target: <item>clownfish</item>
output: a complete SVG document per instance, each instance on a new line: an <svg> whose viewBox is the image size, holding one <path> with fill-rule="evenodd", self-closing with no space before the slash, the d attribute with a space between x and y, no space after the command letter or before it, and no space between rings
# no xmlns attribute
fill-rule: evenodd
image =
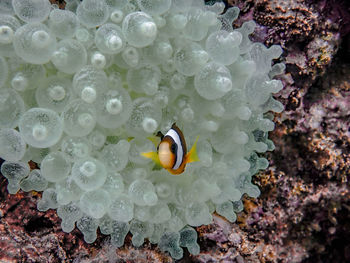
<svg viewBox="0 0 350 263"><path fill-rule="evenodd" d="M187 152L186 142L183 135L182 131L174 123L169 131L164 135L159 131L156 135L162 139L157 147L157 152L149 152L141 153L142 156L152 159L155 163L161 166L170 172L170 173L175 175L183 173L185 169L187 163L195 162L199 160L196 150L196 146L198 138L198 136L196 140L189 152Z"/></svg>

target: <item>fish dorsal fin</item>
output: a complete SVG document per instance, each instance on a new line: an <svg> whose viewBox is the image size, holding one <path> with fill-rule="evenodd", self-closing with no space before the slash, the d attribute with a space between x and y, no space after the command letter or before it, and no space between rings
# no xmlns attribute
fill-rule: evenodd
<svg viewBox="0 0 350 263"><path fill-rule="evenodd" d="M156 152L145 152L140 154L145 157L153 160L157 165L161 166L158 155Z"/></svg>
<svg viewBox="0 0 350 263"><path fill-rule="evenodd" d="M198 155L197 156L197 151L196 149L199 136L198 135L192 147L188 153L186 155L186 162L188 163L200 161Z"/></svg>

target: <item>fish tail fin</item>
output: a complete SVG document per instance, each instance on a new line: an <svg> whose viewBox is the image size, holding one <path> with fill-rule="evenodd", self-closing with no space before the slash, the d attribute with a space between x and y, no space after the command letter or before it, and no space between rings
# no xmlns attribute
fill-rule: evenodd
<svg viewBox="0 0 350 263"><path fill-rule="evenodd" d="M197 151L196 149L199 136L198 135L192 147L188 153L186 155L186 162L188 163L200 161L199 157L198 156Z"/></svg>
<svg viewBox="0 0 350 263"><path fill-rule="evenodd" d="M160 165L160 163L158 155L156 152L145 152L141 153L141 155L147 158L151 159L158 165Z"/></svg>

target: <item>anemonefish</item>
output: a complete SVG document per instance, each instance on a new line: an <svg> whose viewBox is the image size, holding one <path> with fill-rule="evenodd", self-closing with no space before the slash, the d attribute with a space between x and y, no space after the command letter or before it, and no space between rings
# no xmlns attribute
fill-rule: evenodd
<svg viewBox="0 0 350 263"><path fill-rule="evenodd" d="M196 146L198 138L198 136L196 140L190 151L187 154L187 149L185 140L182 132L174 123L169 131L164 135L160 132L156 135L161 138L161 140L157 148L157 152L152 152L140 153L145 157L149 158L170 172L170 173L175 175L183 173L185 169L187 163L195 162L199 160L196 150Z"/></svg>

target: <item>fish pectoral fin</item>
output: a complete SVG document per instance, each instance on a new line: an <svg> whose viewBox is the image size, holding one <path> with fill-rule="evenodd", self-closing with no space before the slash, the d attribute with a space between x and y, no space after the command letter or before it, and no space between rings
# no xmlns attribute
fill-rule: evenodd
<svg viewBox="0 0 350 263"><path fill-rule="evenodd" d="M160 131L158 131L156 135L158 137L162 140L164 138L164 134Z"/></svg>
<svg viewBox="0 0 350 263"><path fill-rule="evenodd" d="M156 152L145 152L141 153L141 155L147 158L151 159L158 165L160 165L160 163L158 155Z"/></svg>
<svg viewBox="0 0 350 263"><path fill-rule="evenodd" d="M159 137L154 136L150 136L146 138L149 140L154 144L155 148L157 148L159 144L160 140L159 141Z"/></svg>
<svg viewBox="0 0 350 263"><path fill-rule="evenodd" d="M200 161L199 157L198 156L197 151L196 149L199 136L198 135L192 147L188 153L186 155L186 162L188 163Z"/></svg>

